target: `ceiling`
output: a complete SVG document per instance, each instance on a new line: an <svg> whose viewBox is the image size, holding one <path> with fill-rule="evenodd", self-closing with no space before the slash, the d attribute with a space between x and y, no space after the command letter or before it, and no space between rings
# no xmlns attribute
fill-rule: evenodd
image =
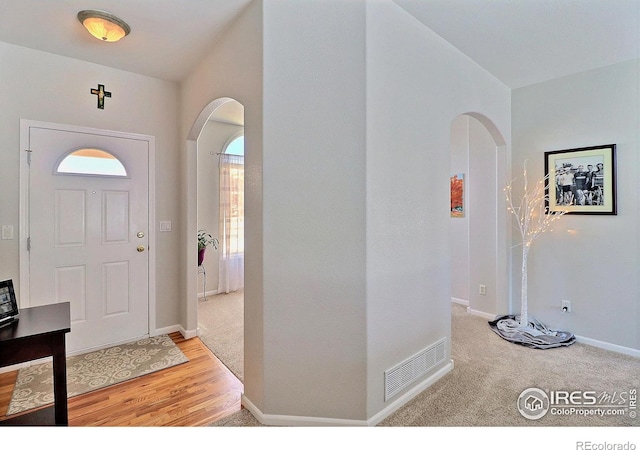
<svg viewBox="0 0 640 450"><path fill-rule="evenodd" d="M393 0L400 6L512 89L570 74L640 57L640 0ZM166 80L181 81L229 25L252 0L49 0L0 0L0 41L54 53ZM116 15L126 21L132 28L131 34L118 43L103 43L90 36L82 27L76 17L77 12L84 9L101 9Z"/></svg>
<svg viewBox="0 0 640 450"><path fill-rule="evenodd" d="M203 54L207 53L225 29L243 10L252 0L44 0L0 0L0 41L70 57L149 76L172 81L179 81L185 77ZM114 14L130 25L132 32L118 43L104 43L91 36L82 26L76 17L78 12L85 9L98 9Z"/></svg>
<svg viewBox="0 0 640 450"><path fill-rule="evenodd" d="M633 59L640 58L640 0L393 0L399 5L512 89L568 75Z"/></svg>

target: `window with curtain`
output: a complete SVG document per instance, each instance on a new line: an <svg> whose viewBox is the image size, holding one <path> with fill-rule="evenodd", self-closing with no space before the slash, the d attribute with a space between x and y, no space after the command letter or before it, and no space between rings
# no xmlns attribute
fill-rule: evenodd
<svg viewBox="0 0 640 450"><path fill-rule="evenodd" d="M224 153L220 155L219 167L220 175L220 219L219 226L220 246L219 283L218 292L230 293L244 287L244 137L240 136L234 139L226 148Z"/></svg>

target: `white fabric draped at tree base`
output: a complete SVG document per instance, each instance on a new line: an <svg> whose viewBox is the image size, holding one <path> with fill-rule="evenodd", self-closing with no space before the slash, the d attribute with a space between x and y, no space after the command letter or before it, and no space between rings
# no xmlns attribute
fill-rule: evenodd
<svg viewBox="0 0 640 450"><path fill-rule="evenodd" d="M511 342L532 348L545 349L571 345L576 342L575 336L571 332L550 330L544 324L529 316L529 326L522 326L520 316L512 315L503 315L489 322L490 329L504 339Z"/></svg>

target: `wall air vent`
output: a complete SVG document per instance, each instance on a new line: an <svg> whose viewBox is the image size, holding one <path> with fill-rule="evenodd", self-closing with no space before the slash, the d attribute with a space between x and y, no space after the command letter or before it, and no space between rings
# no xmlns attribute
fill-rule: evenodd
<svg viewBox="0 0 640 450"><path fill-rule="evenodd" d="M428 347L394 367L385 371L385 401L389 400L404 388L427 373L432 369L445 360L446 350L446 337Z"/></svg>

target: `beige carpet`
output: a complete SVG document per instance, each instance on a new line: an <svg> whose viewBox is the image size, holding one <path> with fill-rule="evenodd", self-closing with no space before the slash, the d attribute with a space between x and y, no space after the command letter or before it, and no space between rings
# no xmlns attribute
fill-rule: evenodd
<svg viewBox="0 0 640 450"><path fill-rule="evenodd" d="M168 335L163 335L67 358L67 393L69 398L164 369L189 361ZM12 415L41 406L53 403L53 391L52 362L47 362L20 369L6 415Z"/></svg>
<svg viewBox="0 0 640 450"><path fill-rule="evenodd" d="M423 392L394 414L382 422L379 426L572 426L621 426L640 425L638 419L631 419L629 415L609 417L570 415L563 416L548 414L537 420L525 419L517 409L517 399L525 389L536 387L546 391L575 390L619 393L640 387L640 360L627 356L578 343L571 346L543 350L529 348L509 342L501 338L490 329L486 320L466 313L466 308L455 304L452 307L452 358L456 367L452 372Z"/></svg>
<svg viewBox="0 0 640 450"><path fill-rule="evenodd" d="M486 319L467 314L465 307L454 304L452 308L452 356L455 366L453 370L379 424L380 427L489 427L493 426L512 427L624 427L640 425L640 419L630 417L628 410L624 416L553 415L549 413L536 421L522 417L517 408L518 397L525 389L536 387L546 391L573 390L604 392L612 396L628 395L630 390L640 388L640 359L577 343L569 347L542 350L528 348L503 340L490 329ZM258 426L258 422L246 409L212 424L214 426Z"/></svg>
<svg viewBox="0 0 640 450"><path fill-rule="evenodd" d="M243 290L227 294L211 295L198 301L198 315L199 337L202 341L239 380L243 382L244 352L244 294Z"/></svg>

